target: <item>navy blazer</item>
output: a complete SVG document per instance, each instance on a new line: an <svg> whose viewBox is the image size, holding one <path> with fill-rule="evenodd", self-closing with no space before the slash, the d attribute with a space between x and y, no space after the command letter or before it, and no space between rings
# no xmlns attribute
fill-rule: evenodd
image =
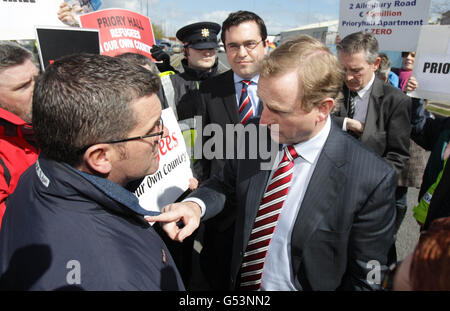
<svg viewBox="0 0 450 311"><path fill-rule="evenodd" d="M197 106L201 106L203 111L203 116L202 123L203 127L209 124L218 124L225 134L226 125L231 124L235 125L240 123L234 83L233 71L230 70L202 82L197 100ZM202 181L215 174L219 173L226 162L222 159L217 159L207 160L203 158L196 161L194 167L196 178ZM202 139L203 145L213 136L203 135ZM263 105L261 101L256 115L260 116L263 109ZM224 138L222 146L226 146L226 141Z"/></svg>
<svg viewBox="0 0 450 311"><path fill-rule="evenodd" d="M294 272L296 288L300 290L379 289L380 283L371 284L370 274L374 260L380 264L380 276L378 280L382 280L388 266L388 252L394 241L394 226L396 214L394 193L397 180L396 171L377 155L366 148L332 122L332 128L317 163L299 210L291 237L286 237L291 243L292 268ZM239 270L258 208L271 170L260 170L262 159L228 159L222 172L205 182L190 196L202 199L206 205L205 220L213 217L229 206L224 204L226 199L234 201L236 205L236 220L232 252L230 284L231 289L239 287ZM249 146L247 142L239 147Z"/></svg>

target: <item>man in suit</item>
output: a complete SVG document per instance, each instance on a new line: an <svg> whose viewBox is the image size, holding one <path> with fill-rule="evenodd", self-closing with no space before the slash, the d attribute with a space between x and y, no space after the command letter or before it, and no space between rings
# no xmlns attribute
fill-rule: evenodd
<svg viewBox="0 0 450 311"><path fill-rule="evenodd" d="M335 56L321 43L309 36L303 36L278 46L264 61L258 87L258 94L264 104L259 130L270 130L270 136L280 144L280 150L271 170L261 170L261 159L228 159L222 172L205 182L182 203L172 204L164 208L165 213L146 220L166 222L164 228L171 238L181 241L197 227L201 218L206 219L213 217L224 208L225 198L231 198L238 204L229 280L229 289L295 290L378 289L388 264L388 251L394 240L395 207L394 192L396 181L396 172L391 166L340 129L331 119L329 115L341 91L344 74ZM253 137L244 142L244 147L248 148L257 139ZM182 219L185 225L181 230L175 223Z"/></svg>
<svg viewBox="0 0 450 311"><path fill-rule="evenodd" d="M200 96L192 105L198 109L204 109L202 122L204 127L210 124L218 124L224 131L227 124L245 124L251 118L260 115L263 107L256 93L261 63L268 51L267 31L263 20L256 14L246 11L237 11L229 15L222 25L221 39L224 45L227 57L231 70L203 82L200 87ZM216 158L208 161L204 156L196 161L195 170L199 181L205 180L216 173L220 172L225 163L224 159ZM246 91L250 100L249 104L243 109L240 103L244 85L244 81L249 81ZM203 141L207 141L211 136L204 136ZM252 108L249 112L246 108ZM249 113L244 114L245 110Z"/></svg>
<svg viewBox="0 0 450 311"><path fill-rule="evenodd" d="M411 99L398 89L379 79L375 75L380 63L377 39L371 34L363 32L357 32L349 35L337 44L338 58L345 71L345 84L343 89L344 101L334 113L334 119L344 131L348 132L361 141L361 143L382 157L394 167L399 175L409 157L409 151L411 127ZM398 215L397 224L397 230L406 211L406 205L401 199L403 195L403 189L396 189Z"/></svg>
<svg viewBox="0 0 450 311"><path fill-rule="evenodd" d="M221 39L225 48L230 70L201 82L199 94L191 93L192 100L183 101L179 106L179 113L186 115L202 115L202 125L203 129L212 124L221 128L225 134L227 125L246 124L250 119L260 115L263 107L256 93L258 84L261 63L268 51L267 29L263 20L253 12L243 11L238 11L230 14L222 25ZM234 212L234 204L230 202L231 207L213 220L205 222L202 242L203 248L201 254L201 267L211 287L216 290L224 289L228 281L230 256L235 213ZM218 143L224 146L223 153L218 155L218 149L209 150L204 149L201 157L194 160L194 176L201 182L221 171L224 165L227 152L226 146L232 146L226 142L235 138L223 135ZM207 141L211 139L213 135L206 135L204 129L197 139L197 143L203 142L201 146L207 146ZM214 156L207 155L208 151L212 151ZM195 111L190 113L183 111L189 109Z"/></svg>

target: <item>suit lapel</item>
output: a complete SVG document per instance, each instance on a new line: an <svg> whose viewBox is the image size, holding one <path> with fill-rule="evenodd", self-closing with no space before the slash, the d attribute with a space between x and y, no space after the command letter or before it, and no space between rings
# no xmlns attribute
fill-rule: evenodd
<svg viewBox="0 0 450 311"><path fill-rule="evenodd" d="M332 208L338 200L340 194L346 183L347 178L342 168L345 163L346 145L342 140L343 136L336 124L332 121L332 127L328 138L321 153L302 202L300 210L295 223L291 239L292 256L301 257L304 246L311 236L326 213L328 209ZM294 269L298 268L294 261Z"/></svg>
<svg viewBox="0 0 450 311"><path fill-rule="evenodd" d="M363 142L367 141L368 137L372 135L372 134L380 129L380 124L383 124L383 122L379 120L382 115L381 110L381 101L380 99L383 95L383 82L377 78L375 78L370 95L368 104L368 108L363 132L360 140Z"/></svg>
<svg viewBox="0 0 450 311"><path fill-rule="evenodd" d="M223 103L224 105L230 120L233 122L229 122L235 124L239 123L239 116L236 98L236 94L233 75L233 71L229 70L224 76L224 80L223 87L227 89L226 93L227 95L223 97Z"/></svg>
<svg viewBox="0 0 450 311"><path fill-rule="evenodd" d="M243 247L242 251L246 252L245 251L253 226L255 218L259 208L260 203L264 194L266 184L267 184L271 171L269 170L259 170L259 172L253 176L250 180L247 193L245 205L244 230L243 234L244 240L242 245Z"/></svg>

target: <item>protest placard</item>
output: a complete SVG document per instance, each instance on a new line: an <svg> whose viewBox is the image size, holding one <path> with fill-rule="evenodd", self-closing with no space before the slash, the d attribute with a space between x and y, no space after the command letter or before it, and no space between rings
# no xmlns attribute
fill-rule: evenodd
<svg viewBox="0 0 450 311"><path fill-rule="evenodd" d="M431 0L414 0L410 1L402 0L341 0L340 5L339 36L343 38L348 35L355 32L363 31L371 33L377 38L380 50L395 51L415 51L417 46L418 36L420 32L420 28L428 23L429 8Z"/></svg>
<svg viewBox="0 0 450 311"><path fill-rule="evenodd" d="M189 179L193 177L190 165L190 158L187 152L185 143L173 111L170 107L162 111L162 117L164 124L168 129L168 135L159 141L159 156L160 158L158 170L153 174L145 177L135 191L135 195L138 197L140 205L146 210L159 212L166 205L174 202L189 188Z"/></svg>
<svg viewBox="0 0 450 311"><path fill-rule="evenodd" d="M0 40L22 40L35 39L35 25L62 27L66 25L57 18L57 13L62 0L31 0L29 1L13 1L0 1Z"/></svg>
<svg viewBox="0 0 450 311"><path fill-rule="evenodd" d="M408 94L413 97L422 98L432 100L450 102L450 25L430 25L422 27L416 52L414 69L412 75L418 81L418 87L415 91Z"/></svg>
<svg viewBox="0 0 450 311"><path fill-rule="evenodd" d="M82 52L96 54L100 54L99 43L99 34L97 29L66 28L36 27L36 36L41 66L42 69L44 69L55 60L63 56Z"/></svg>
<svg viewBox="0 0 450 311"><path fill-rule="evenodd" d="M149 18L140 14L128 10L120 9L108 9L81 15L80 21L82 28L92 28L99 29L100 37L100 44L101 54L110 56L114 56L127 52L138 53L151 58L150 50L155 41L151 23Z"/></svg>

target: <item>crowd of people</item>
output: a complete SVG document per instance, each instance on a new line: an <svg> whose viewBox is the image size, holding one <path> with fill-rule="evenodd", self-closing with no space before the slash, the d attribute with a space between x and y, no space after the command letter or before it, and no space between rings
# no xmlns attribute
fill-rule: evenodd
<svg viewBox="0 0 450 311"><path fill-rule="evenodd" d="M184 26L175 34L185 47L181 69L172 68L169 55L156 46L151 49L155 61L139 54L127 53L113 57L81 53L60 58L39 74L29 51L14 43L0 42L0 289L13 290L245 290L293 291L307 290L450 290L449 181L450 119L430 114L425 109L425 100L408 96L419 85L412 75L415 53L410 51L402 53L402 68L390 68L389 58L379 51L377 39L370 33L359 32L348 35L337 43L335 55L322 43L307 35L288 40L270 51L265 22L256 14L247 10L230 13L222 25L205 21ZM189 133L188 148L207 145L212 139L223 143L212 159L204 154L190 159L193 175L189 195L180 202L165 206L160 214L144 210L133 192L142 179L158 169L159 141L169 133L161 117L161 110L172 109L182 129ZM407 210L406 198L408 187L421 188L414 216L421 226L421 234L414 252L401 262L397 260L396 235ZM260 169L267 158L229 156L229 150L258 150L266 141L247 135L237 140L235 134L217 137L205 128L213 123L225 132L229 124L241 129L256 128L256 135L271 138L276 144L270 169ZM217 53L219 32L231 68L225 71L219 68ZM193 260L195 239L202 243L199 261ZM428 161L424 150L432 151Z"/></svg>

